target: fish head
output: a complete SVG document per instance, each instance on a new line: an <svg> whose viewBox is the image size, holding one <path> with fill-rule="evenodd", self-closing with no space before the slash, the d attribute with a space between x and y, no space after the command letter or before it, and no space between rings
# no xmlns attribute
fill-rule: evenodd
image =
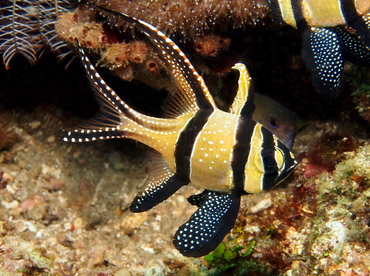
<svg viewBox="0 0 370 276"><path fill-rule="evenodd" d="M285 144L278 139L279 138L269 130L260 124L257 123L250 144L250 152L244 170L244 191L248 193L257 193L271 188L282 181L293 171L297 164L293 154Z"/></svg>
<svg viewBox="0 0 370 276"><path fill-rule="evenodd" d="M297 125L298 116L296 114L268 96L255 93L254 96L254 102L256 107L252 117L254 121L255 121L263 125L267 128L274 134L287 146L291 149L294 141L297 129L296 125Z"/></svg>

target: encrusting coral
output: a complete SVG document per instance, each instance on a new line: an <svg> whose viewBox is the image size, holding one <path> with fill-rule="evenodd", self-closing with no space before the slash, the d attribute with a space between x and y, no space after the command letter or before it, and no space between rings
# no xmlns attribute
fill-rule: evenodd
<svg viewBox="0 0 370 276"><path fill-rule="evenodd" d="M225 32L231 29L240 28L244 29L249 26L254 26L262 22L268 13L267 5L264 0L232 1L188 1L184 0L178 1L143 1L137 0L133 1L111 0L89 0L80 2L80 7L85 4L99 5L118 12L123 12L143 20L155 26L168 35L179 35L181 40L193 40L197 37L208 34L214 31ZM30 63L34 63L38 60L40 51L43 47L48 46L62 57L70 52L67 47L62 33L55 28L56 20L67 22L70 29L76 31L83 31L87 28L76 28L72 21L65 21L68 12L77 7L77 1L73 0L43 1L24 1L20 4L16 1L3 0L0 4L0 52L3 56L4 62L8 68L15 54L22 54ZM94 36L104 33L95 22L91 22L89 33L86 37L91 43L100 43L99 38ZM91 11L86 13L83 21L88 22L94 19L88 16L95 14ZM109 23L113 25L116 19L107 15ZM78 15L82 17L81 8ZM123 25L124 30L129 26ZM73 17L76 19L76 12ZM59 22L59 26L64 23Z"/></svg>
<svg viewBox="0 0 370 276"><path fill-rule="evenodd" d="M117 12L129 14L131 16L141 19L157 28L168 35L175 34L179 34L185 39L193 39L198 36L208 33L215 30L222 31L227 31L231 28L244 28L247 26L254 26L261 22L261 20L267 16L268 12L267 3L263 0L259 0L237 1L233 0L205 1L193 0L189 1L185 0L175 1L143 1L139 0L133 1L111 0L89 0L88 2L110 9ZM124 24L124 29L128 26Z"/></svg>

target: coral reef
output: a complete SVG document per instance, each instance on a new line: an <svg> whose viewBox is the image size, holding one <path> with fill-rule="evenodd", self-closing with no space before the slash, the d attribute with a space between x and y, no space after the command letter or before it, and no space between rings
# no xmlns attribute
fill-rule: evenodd
<svg viewBox="0 0 370 276"><path fill-rule="evenodd" d="M105 41L99 41L105 31L101 30L101 26L91 22L85 26L75 26L76 18L85 22L93 21L97 14L91 10L87 12L86 8L82 8L70 18L65 14L77 7L77 1L71 0L45 1L38 1L30 0L13 2L8 0L1 0L0 5L0 52L8 69L15 54L21 54L32 64L38 60L42 48L47 46L58 53L62 59L70 53L66 42L70 37L66 38L62 31L54 29L57 19L62 21L58 26L65 25L64 30L75 31L76 38L81 38L81 32L89 32L83 35L88 41L80 40L83 45L95 44L90 47L97 47ZM193 40L198 37L215 31L224 33L231 29L244 29L249 26L259 25L268 13L266 2L262 0L236 1L178 1L173 3L166 1L99 1L83 1L87 3L101 5L119 12L124 12L150 23L169 35L174 34L180 35L180 40ZM108 15L110 25L115 25L116 19ZM126 24L123 28L127 28Z"/></svg>
<svg viewBox="0 0 370 276"><path fill-rule="evenodd" d="M174 2L168 1L142 1L138 0L134 1L108 0L90 0L87 2L99 5L117 12L125 13L149 23L168 35L175 34L179 35L184 39L193 39L201 35L204 35L213 31L219 31L226 32L233 28L245 28L248 26L254 26L261 22L268 14L268 10L266 2L262 0L235 1L231 0L225 1L202 1L194 0L190 1L182 0ZM117 20L108 15L111 23ZM124 23L123 28L128 28Z"/></svg>
<svg viewBox="0 0 370 276"><path fill-rule="evenodd" d="M7 109L16 108L14 114L0 106L0 142L3 146L0 151L0 261L3 265L0 269L2 275L144 275L259 275L354 275L368 275L370 270L369 209L370 158L369 133L369 68L345 65L344 90L331 104L323 101L314 91L300 57L300 33L290 29L235 33L243 49L233 52L235 38L224 33L219 24L203 28L204 36L186 35L195 39L179 46L190 53L189 58L200 62L198 68L210 74L205 77L210 86L218 86L216 76L210 72L220 64L224 68L226 63L245 51L247 55L244 59L251 72L257 91L272 96L301 115L310 124L299 131L293 149L302 162L288 182L268 192L243 198L242 209L233 232L225 238L222 254L216 261L182 258L171 245L173 232L194 210L192 206L185 210L186 197L197 192L191 188L180 192L161 206L143 215L133 215L126 210L146 178L145 170L146 162L143 148L129 141L74 145L61 143L55 134L62 124L74 125L76 119L71 115L56 121L47 116L28 112L42 101L53 102L84 119L93 116L93 108L86 105L92 101L89 87L76 63L66 72L50 65L57 62L53 60L40 69L43 57L37 67L27 66L17 59L10 63L16 52L6 60L11 69L1 71L1 100ZM169 84L161 63L139 34L132 40L130 33L120 33L107 27L97 12L82 7L61 17L60 23L67 22L63 29L73 25L83 44L90 50L89 55L102 65L113 69L123 79L129 80L142 74L142 79L159 89ZM112 84L139 107L152 111L163 95L137 83L123 83L112 78ZM32 49L25 60L35 61L39 55L33 51L46 44L46 40L34 41L35 36L21 23L17 28L23 31L15 37L20 39L24 33L27 42L31 38L31 46L22 41L21 49ZM2 52L11 44L5 44L10 38L8 17L0 17ZM123 48L129 53L139 44L140 59L117 55L114 47ZM168 29L175 39L184 40L185 28L178 31ZM1 16L10 11L11 1L1 1ZM69 36L62 43L74 43L74 36ZM148 5L159 7L160 1L151 1ZM93 35L94 41L90 44L86 35ZM228 83L224 84L222 92L228 93ZM330 168L321 164L330 158ZM16 6L19 14L29 11ZM226 25L228 29L233 27L231 19ZM220 40L230 44L226 50Z"/></svg>
<svg viewBox="0 0 370 276"><path fill-rule="evenodd" d="M350 70L346 70L346 76L349 83L352 86L353 90L352 94L354 103L359 114L362 118L369 122L370 122L370 89L369 74L368 67L360 67L352 65Z"/></svg>

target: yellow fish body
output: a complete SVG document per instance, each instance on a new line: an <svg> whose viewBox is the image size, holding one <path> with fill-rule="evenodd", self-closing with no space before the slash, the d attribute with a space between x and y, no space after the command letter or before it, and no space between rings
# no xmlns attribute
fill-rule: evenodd
<svg viewBox="0 0 370 276"><path fill-rule="evenodd" d="M195 70L184 54L169 38L152 26L140 20L121 14L106 10L131 23L146 34L166 64L177 89L177 93L169 97L164 106L164 118L156 118L139 113L131 108L105 83L80 47L81 58L90 80L96 97L100 103L100 114L83 127L64 132L64 141L81 142L103 139L128 138L141 142L154 150L150 159L149 174L145 190L134 199L130 207L131 212L142 212L150 209L165 200L183 186L190 183L205 189L203 193L190 197L189 202L199 207L186 223L179 228L174 237L174 245L183 255L197 257L207 254L217 246L234 225L240 204L240 196L250 193L256 193L274 186L287 177L296 165L293 155L285 145L265 127L251 119L254 108L253 93L249 93L251 80L244 64L236 64L233 68L239 71L239 90L228 113L217 108L202 78Z"/></svg>

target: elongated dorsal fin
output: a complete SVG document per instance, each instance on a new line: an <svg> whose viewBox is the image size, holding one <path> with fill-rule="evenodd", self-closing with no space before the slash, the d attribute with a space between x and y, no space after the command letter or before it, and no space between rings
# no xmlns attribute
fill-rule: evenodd
<svg viewBox="0 0 370 276"><path fill-rule="evenodd" d="M238 90L233 102L228 112L238 115L243 116L241 117L251 118L255 108L254 101L254 94L251 88L252 81L248 71L243 63L236 63L233 67L233 69L239 70Z"/></svg>
<svg viewBox="0 0 370 276"><path fill-rule="evenodd" d="M135 25L139 29L144 32L155 48L156 48L159 55L165 62L168 68L167 68L177 89L181 96L177 100L181 100L182 104L189 106L193 112L199 109L214 109L216 106L212 97L202 77L197 73L192 65L185 55L173 41L160 31L153 26L139 19L101 7L97 6L100 9L106 12L113 14L126 21Z"/></svg>

